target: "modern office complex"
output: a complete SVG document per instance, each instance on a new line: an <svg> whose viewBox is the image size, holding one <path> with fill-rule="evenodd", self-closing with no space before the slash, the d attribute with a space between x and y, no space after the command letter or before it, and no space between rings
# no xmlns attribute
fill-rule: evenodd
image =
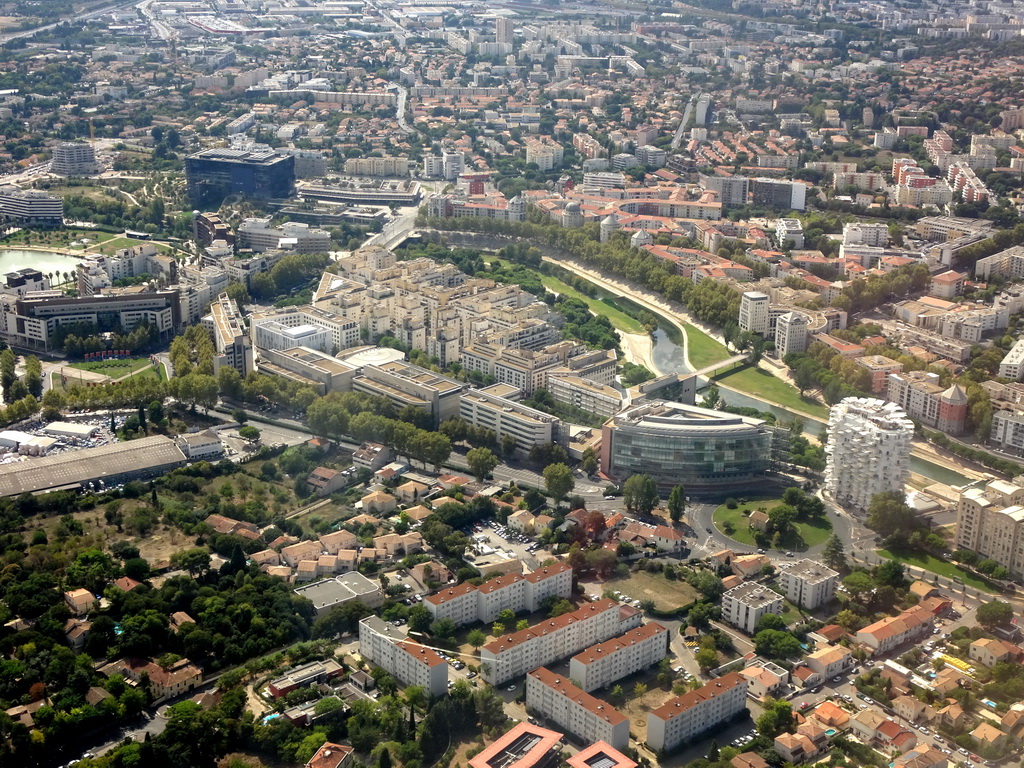
<svg viewBox="0 0 1024 768"><path fill-rule="evenodd" d="M651 621L621 636L590 647L571 658L569 676L582 690L589 692L608 686L620 679L660 662L669 652L669 632L663 625Z"/></svg>
<svg viewBox="0 0 1024 768"><path fill-rule="evenodd" d="M723 723L744 710L746 706L747 681L737 673L731 672L725 676L713 679L700 688L670 700L660 707L649 713L647 723L647 745L654 751L669 751Z"/></svg>
<svg viewBox="0 0 1024 768"><path fill-rule="evenodd" d="M464 392L460 402L460 417L471 425L493 430L499 440L508 435L514 436L518 450L527 452L535 445L555 442L560 421L557 417L522 404L517 401L521 394L520 389L508 384L498 383L487 387Z"/></svg>
<svg viewBox="0 0 1024 768"><path fill-rule="evenodd" d="M647 473L663 488L683 484L690 490L730 490L757 482L772 466L776 431L760 419L730 414L675 402L656 401L634 406L613 417L604 427L601 448L601 471L613 479L621 482L634 473Z"/></svg>
<svg viewBox="0 0 1024 768"><path fill-rule="evenodd" d="M957 507L956 548L974 551L984 558L989 558L1008 569L1017 576L1024 575L1024 488L1001 480L991 480L982 488L970 488L960 494Z"/></svg>
<svg viewBox="0 0 1024 768"><path fill-rule="evenodd" d="M447 693L448 665L435 651L408 639L402 630L376 616L367 616L359 622L360 655L393 675L403 684L422 686L431 696L438 697Z"/></svg>
<svg viewBox="0 0 1024 768"><path fill-rule="evenodd" d="M626 749L629 741L629 720L613 707L578 688L572 681L543 667L530 671L526 679L526 705L528 709L549 719L584 743L603 741L618 749Z"/></svg>
<svg viewBox="0 0 1024 768"><path fill-rule="evenodd" d="M41 190L24 190L12 185L0 187L0 220L37 225L46 225L59 226L63 221L63 199L49 194Z"/></svg>
<svg viewBox="0 0 1024 768"><path fill-rule="evenodd" d="M358 345L361 341L358 323L340 314L316 307L304 305L252 315L251 325L254 342L258 349L285 350L301 346L332 353Z"/></svg>
<svg viewBox="0 0 1024 768"><path fill-rule="evenodd" d="M239 247L252 249L257 252L278 249L293 251L301 253L326 253L331 250L331 235L326 230L311 228L308 224L297 222L286 222L278 227L271 226L271 218L250 218L242 222L237 231Z"/></svg>
<svg viewBox="0 0 1024 768"><path fill-rule="evenodd" d="M96 173L99 169L96 160L95 151L91 145L83 142L66 142L54 148L50 169L53 174L61 176L84 176Z"/></svg>
<svg viewBox="0 0 1024 768"><path fill-rule="evenodd" d="M784 591L786 597L791 603L808 610L812 610L825 603L829 602L834 596L839 574L821 563L807 559L794 562L780 562L780 585Z"/></svg>
<svg viewBox="0 0 1024 768"><path fill-rule="evenodd" d="M293 196L295 189L295 157L276 154L271 148L256 147L248 149L215 148L204 150L186 158L185 167L189 198L195 206L216 207L227 197L234 195L256 199L278 199Z"/></svg>
<svg viewBox="0 0 1024 768"><path fill-rule="evenodd" d="M867 509L876 494L889 491L902 491L908 473L910 452L914 429L912 422L898 405L871 398L847 398L831 408L828 429L826 480L826 489L838 503L852 506L859 509Z"/></svg>
<svg viewBox="0 0 1024 768"><path fill-rule="evenodd" d="M769 613L780 615L784 610L784 601L782 596L767 587L755 582L745 582L724 593L722 597L722 618L734 626L751 635L755 633L758 623L763 616Z"/></svg>
<svg viewBox="0 0 1024 768"><path fill-rule="evenodd" d="M641 617L639 612L610 599L604 599L581 606L576 611L547 620L521 631L499 637L482 648L480 654L482 675L489 684L497 685L539 667L568 657L592 645L612 638L640 625Z"/></svg>

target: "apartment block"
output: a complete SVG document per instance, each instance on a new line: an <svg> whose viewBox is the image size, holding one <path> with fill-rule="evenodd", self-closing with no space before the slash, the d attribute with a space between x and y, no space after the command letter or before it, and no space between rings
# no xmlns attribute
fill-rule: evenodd
<svg viewBox="0 0 1024 768"><path fill-rule="evenodd" d="M908 473L911 442L914 432L914 425L898 405L868 398L847 398L831 408L828 431L826 477L826 488L837 502L861 509L868 509L872 496L885 491L902 491Z"/></svg>
<svg viewBox="0 0 1024 768"><path fill-rule="evenodd" d="M732 672L722 677L713 679L700 688L670 700L647 715L647 745L651 750L668 752L724 723L746 709L747 682L739 673Z"/></svg>
<svg viewBox="0 0 1024 768"><path fill-rule="evenodd" d="M780 564L780 585L785 593L785 597L792 603L809 611L833 599L839 576L837 572L818 562L806 558L797 562Z"/></svg>
<svg viewBox="0 0 1024 768"><path fill-rule="evenodd" d="M638 611L608 598L582 606L574 612L550 619L518 632L499 637L481 649L481 665L483 677L489 684L496 685L523 674L532 669L561 660L597 643L602 642L640 625L641 616Z"/></svg>
<svg viewBox="0 0 1024 768"><path fill-rule="evenodd" d="M886 399L900 406L910 418L948 434L959 434L964 431L969 403L966 394L957 383L945 388L941 385L937 374L920 371L912 372L894 372L888 376Z"/></svg>
<svg viewBox="0 0 1024 768"><path fill-rule="evenodd" d="M355 175L388 177L393 176L409 176L410 162L408 158L387 156L382 157L350 158L346 160L344 167L345 173Z"/></svg>
<svg viewBox="0 0 1024 768"><path fill-rule="evenodd" d="M1024 574L1024 488L1001 480L991 480L983 488L971 488L960 494L957 507L956 548L974 551L983 557L992 559L1018 576Z"/></svg>
<svg viewBox="0 0 1024 768"><path fill-rule="evenodd" d="M1019 339L1004 357L999 366L998 375L1002 378L1010 379L1012 381L1021 381L1024 377L1024 339Z"/></svg>
<svg viewBox="0 0 1024 768"><path fill-rule="evenodd" d="M1019 452L1024 451L1024 412L1015 408L997 410L993 415L991 432L989 440L993 444L999 446L1004 450L1011 450Z"/></svg>
<svg viewBox="0 0 1024 768"><path fill-rule="evenodd" d="M551 596L567 599L572 593L572 568L562 563L556 563L536 570L525 576L519 573L508 574L486 581L478 587L467 583L445 588L424 598L424 603L434 619L451 618L458 626L478 622L492 623L504 609L511 610L515 613L536 611L544 599Z"/></svg>
<svg viewBox="0 0 1024 768"><path fill-rule="evenodd" d="M651 622L634 629L619 637L589 647L572 658L570 662L569 677L584 691L589 692L609 686L616 681L649 667L661 661L669 652L670 635L665 627L655 622Z"/></svg>
<svg viewBox="0 0 1024 768"><path fill-rule="evenodd" d="M775 231L776 241L781 248L787 247L791 249L802 249L804 246L804 231L801 223L798 219L780 218L777 222Z"/></svg>
<svg viewBox="0 0 1024 768"><path fill-rule="evenodd" d="M519 403L520 389L509 384L499 383L480 389L469 390L462 395L459 406L459 416L470 425L494 430L499 440L508 435L514 436L518 450L528 452L534 445L550 443L556 440L561 422L557 417Z"/></svg>
<svg viewBox="0 0 1024 768"><path fill-rule="evenodd" d="M782 596L770 589L755 582L747 582L725 592L722 598L722 615L723 619L750 635L754 635L758 623L763 616L769 613L780 615L784 612L784 601Z"/></svg>
<svg viewBox="0 0 1024 768"><path fill-rule="evenodd" d="M325 230L311 228L308 224L297 222L287 222L278 227L271 226L269 218L250 218L242 222L237 229L238 245L242 248L249 248L258 253L270 250L282 250L303 253L325 253L331 250L331 242L330 233Z"/></svg>
<svg viewBox="0 0 1024 768"><path fill-rule="evenodd" d="M214 371L215 375L223 366L234 368L243 378L255 370L252 342L237 305L226 293L222 293L211 306L211 314L203 319L203 325L212 333L216 352L214 359Z"/></svg>
<svg viewBox="0 0 1024 768"><path fill-rule="evenodd" d="M739 317L739 326L741 330L766 335L769 331L769 312L770 298L767 294L756 291L747 291L742 294Z"/></svg>
<svg viewBox="0 0 1024 768"><path fill-rule="evenodd" d="M876 394L885 393L887 389L890 374L902 372L903 367L902 363L881 355L865 355L854 359L856 364L866 369L871 377L871 391Z"/></svg>
<svg viewBox="0 0 1024 768"><path fill-rule="evenodd" d="M622 394L613 387L596 383L588 379L566 373L552 371L548 377L548 391L555 401L595 415L602 419L608 419L623 408Z"/></svg>
<svg viewBox="0 0 1024 768"><path fill-rule="evenodd" d="M807 351L810 339L810 319L806 314L796 311L789 311L778 317L775 326L775 353L781 359L791 353L802 353Z"/></svg>
<svg viewBox="0 0 1024 768"><path fill-rule="evenodd" d="M421 686L432 696L439 697L447 693L448 665L435 651L408 639L400 629L374 615L363 618L359 625L360 655L377 666L389 672L403 684Z"/></svg>
<svg viewBox="0 0 1024 768"><path fill-rule="evenodd" d="M23 190L13 185L0 186L0 216L5 221L33 224L59 226L63 221L64 203L62 198L53 196L42 190Z"/></svg>
<svg viewBox="0 0 1024 768"><path fill-rule="evenodd" d="M581 690L568 679L554 673L543 666L528 673L526 680L526 708L549 719L584 743L603 741L617 749L627 749L629 741L629 719L606 703Z"/></svg>
<svg viewBox="0 0 1024 768"><path fill-rule="evenodd" d="M564 735L526 722L520 722L505 734L499 737L468 761L469 768L548 768L554 768L560 764Z"/></svg>

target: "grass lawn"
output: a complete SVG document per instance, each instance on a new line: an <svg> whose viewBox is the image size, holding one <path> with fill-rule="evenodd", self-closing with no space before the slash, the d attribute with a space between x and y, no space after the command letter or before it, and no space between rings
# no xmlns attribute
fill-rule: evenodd
<svg viewBox="0 0 1024 768"><path fill-rule="evenodd" d="M150 241L144 241L126 237L115 237L105 241L97 247L93 246L89 249L105 254L111 254L120 249L132 247L145 244ZM158 252L165 252L169 250L168 246L156 242L152 243Z"/></svg>
<svg viewBox="0 0 1024 768"><path fill-rule="evenodd" d="M602 584L603 590L613 590L621 592L631 598L641 600L652 599L659 610L671 610L690 603L699 598L699 593L683 580L670 581L660 574L654 574L644 571L630 572L629 576L610 579Z"/></svg>
<svg viewBox="0 0 1024 768"><path fill-rule="evenodd" d="M543 285L550 291L586 302L593 314L606 316L615 328L625 333L638 334L646 334L644 327L635 319L621 310L599 299L588 297L557 278L549 275L538 274Z"/></svg>
<svg viewBox="0 0 1024 768"><path fill-rule="evenodd" d="M765 371L744 365L725 370L712 378L739 391L763 398L785 408L803 412L824 419L828 418L829 411L827 407L819 403L802 398L795 387ZM728 403L728 393L722 394Z"/></svg>
<svg viewBox="0 0 1024 768"><path fill-rule="evenodd" d="M713 520L716 527L725 534L725 523L731 523L733 531L727 535L738 542L753 547L757 545L748 522L748 513L762 507L767 511L782 503L780 497L764 497L739 504L735 509L730 509L723 503L714 511ZM806 548L814 547L824 542L832 532L831 522L826 518L818 518L810 521L798 521L794 524Z"/></svg>
<svg viewBox="0 0 1024 768"><path fill-rule="evenodd" d="M71 363L66 367L101 373L112 378L117 378L151 365L149 358L131 358L129 359L117 359Z"/></svg>
<svg viewBox="0 0 1024 768"><path fill-rule="evenodd" d="M162 381L167 379L163 364L157 366L153 366L137 371L133 377L134 378L153 378Z"/></svg>
<svg viewBox="0 0 1024 768"><path fill-rule="evenodd" d="M724 346L701 330L691 324L684 324L686 335L686 347L687 355L692 366L698 370L725 360L732 356Z"/></svg>
<svg viewBox="0 0 1024 768"><path fill-rule="evenodd" d="M899 561L945 577L959 580L968 586L989 592L998 594L998 591L973 574L960 569L954 563L937 558L930 554L913 551L878 549L877 554L881 556Z"/></svg>
<svg viewBox="0 0 1024 768"><path fill-rule="evenodd" d="M738 504L735 509L729 509L723 502L715 511L713 515L713 522L718 529L725 533L725 524L732 524L733 532L726 535L739 542L754 547L756 544L748 522L748 513L763 507L767 511L782 503L781 499L777 497L767 497Z"/></svg>

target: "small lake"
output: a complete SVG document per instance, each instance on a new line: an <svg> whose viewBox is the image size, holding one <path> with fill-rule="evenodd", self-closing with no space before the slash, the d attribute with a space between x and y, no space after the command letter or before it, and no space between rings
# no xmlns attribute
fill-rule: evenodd
<svg viewBox="0 0 1024 768"><path fill-rule="evenodd" d="M26 268L38 269L45 274L58 271L62 272L74 272L77 264L81 261L81 257L63 254L50 251L41 251L18 249L0 249L0 275Z"/></svg>

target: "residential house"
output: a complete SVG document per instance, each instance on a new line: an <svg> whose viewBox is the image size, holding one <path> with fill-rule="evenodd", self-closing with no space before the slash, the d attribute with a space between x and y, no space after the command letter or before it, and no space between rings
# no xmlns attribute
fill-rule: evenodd
<svg viewBox="0 0 1024 768"><path fill-rule="evenodd" d="M154 702L177 696L198 686L202 679L202 672L186 658L180 659L166 668L162 667L153 660L137 658L126 658L108 664L101 668L100 672L108 676L119 674L135 683L140 683L144 674L148 675L150 690Z"/></svg>
<svg viewBox="0 0 1024 768"><path fill-rule="evenodd" d="M388 447L380 444L370 442L361 444L352 456L352 462L354 466L366 469L372 472L375 472L387 464L391 458L391 452Z"/></svg>
<svg viewBox="0 0 1024 768"><path fill-rule="evenodd" d="M922 580L917 580L911 584L909 589L911 593L915 595L921 600L932 597L940 596L939 590L934 586Z"/></svg>
<svg viewBox="0 0 1024 768"><path fill-rule="evenodd" d="M1000 639L990 638L982 638L971 643L969 649L969 657L972 661L976 661L986 667L991 667L998 662L1019 662L1024 652L1018 646Z"/></svg>
<svg viewBox="0 0 1024 768"><path fill-rule="evenodd" d="M358 537L350 531L343 529L338 529L340 530L319 536L319 542L325 552L332 555L336 555L340 550L347 549L354 549L360 545L360 541Z"/></svg>
<svg viewBox="0 0 1024 768"><path fill-rule="evenodd" d="M66 621L65 628L65 637L68 644L71 649L76 652L81 652L85 647L91 632L91 622L78 618L70 618Z"/></svg>
<svg viewBox="0 0 1024 768"><path fill-rule="evenodd" d="M393 496L387 493L380 491L375 491L368 494L361 499L362 508L364 512L374 515L386 515L393 511L398 505L397 499Z"/></svg>
<svg viewBox="0 0 1024 768"><path fill-rule="evenodd" d="M328 496L340 490L346 486L348 476L341 471L320 466L316 468L307 476L306 480L307 484L317 496L323 497Z"/></svg>
<svg viewBox="0 0 1024 768"><path fill-rule="evenodd" d="M760 699L770 696L777 697L785 688L789 678L789 673L783 668L773 663L759 659L739 672L740 676L747 680L748 694Z"/></svg>
<svg viewBox="0 0 1024 768"><path fill-rule="evenodd" d="M90 591L82 588L64 592L64 601L73 615L78 617L85 616L91 609L96 599Z"/></svg>
<svg viewBox="0 0 1024 768"><path fill-rule="evenodd" d="M304 541L284 547L281 551L281 556L287 566L294 568L303 560L314 560L321 554L322 546L320 542L308 541Z"/></svg>
<svg viewBox="0 0 1024 768"><path fill-rule="evenodd" d="M847 671L853 666L854 661L852 653L849 649L841 646L826 645L814 651L806 657L805 662L810 668L817 672L825 679L830 679Z"/></svg>
<svg viewBox="0 0 1024 768"><path fill-rule="evenodd" d="M892 704L893 709L899 717L910 722L916 723L922 719L928 709L927 705L918 699L908 695L904 695L893 699Z"/></svg>
<svg viewBox="0 0 1024 768"><path fill-rule="evenodd" d="M732 557L731 568L733 573L745 580L753 577L760 576L765 565L770 564L770 559L766 555L754 554L748 555L740 555Z"/></svg>
<svg viewBox="0 0 1024 768"><path fill-rule="evenodd" d="M876 741L882 748L898 750L904 752L914 748L917 744L917 733L891 720L887 719L880 724L876 732Z"/></svg>
<svg viewBox="0 0 1024 768"><path fill-rule="evenodd" d="M732 768L770 768L769 764L758 754L754 752L745 752L737 755L730 761Z"/></svg>
<svg viewBox="0 0 1024 768"><path fill-rule="evenodd" d="M178 611L171 614L169 627L172 631L176 633L180 631L181 627L188 623L196 624L195 620L190 615L183 611Z"/></svg>
<svg viewBox="0 0 1024 768"><path fill-rule="evenodd" d="M749 514L748 520L749 526L757 530L764 531L766 530L770 519L766 511L760 510L755 510Z"/></svg>
<svg viewBox="0 0 1024 768"><path fill-rule="evenodd" d="M526 533L533 532L535 516L529 510L521 510L508 516L507 521L509 527L514 530Z"/></svg>
<svg viewBox="0 0 1024 768"><path fill-rule="evenodd" d="M937 714L939 722L948 727L955 733L961 732L971 721L969 716L958 703L952 703L939 710Z"/></svg>
<svg viewBox="0 0 1024 768"><path fill-rule="evenodd" d="M892 768L947 768L949 762L944 754L930 745L921 745L897 757L892 764Z"/></svg>
<svg viewBox="0 0 1024 768"><path fill-rule="evenodd" d="M342 745L326 741L318 750L310 760L304 764L304 768L347 768L352 764L354 751L351 746Z"/></svg>
<svg viewBox="0 0 1024 768"><path fill-rule="evenodd" d="M844 709L831 701L823 701L809 715L828 728L843 729L848 727L851 719L849 713Z"/></svg>
<svg viewBox="0 0 1024 768"><path fill-rule="evenodd" d="M987 747L998 750L1004 749L1009 740L1009 735L987 722L983 721L970 733L971 737L975 740L982 749Z"/></svg>
<svg viewBox="0 0 1024 768"><path fill-rule="evenodd" d="M887 617L860 630L856 634L857 641L863 644L875 655L883 654L904 644L924 637L930 634L934 624L934 615L926 608L917 606L892 617Z"/></svg>
<svg viewBox="0 0 1024 768"><path fill-rule="evenodd" d="M815 757L818 753L816 747L809 738L800 734L782 733L774 739L774 747L776 751L787 763L798 764Z"/></svg>
<svg viewBox="0 0 1024 768"><path fill-rule="evenodd" d="M402 504L416 504L428 494L430 490L429 486L423 483L413 480L409 480L396 488L394 494Z"/></svg>

